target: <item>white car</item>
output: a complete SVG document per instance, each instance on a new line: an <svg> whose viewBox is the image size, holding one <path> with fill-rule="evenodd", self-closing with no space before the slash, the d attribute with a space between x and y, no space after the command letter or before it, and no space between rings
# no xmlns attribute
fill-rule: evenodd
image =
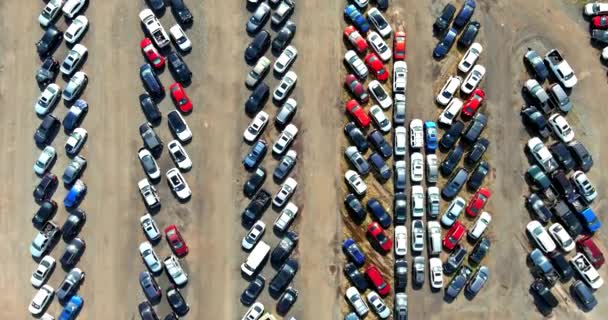
<svg viewBox="0 0 608 320"><path fill-rule="evenodd" d="M192 47L192 44L190 40L187 36L184 31L179 24L174 24L169 30L170 35L171 37L175 42L181 51L190 51Z"/></svg>
<svg viewBox="0 0 608 320"><path fill-rule="evenodd" d="M370 291L366 296L369 303L376 314L377 314L380 319L387 319L390 317L391 313L390 309L389 309L379 295L374 291Z"/></svg>
<svg viewBox="0 0 608 320"><path fill-rule="evenodd" d="M418 149L423 148L424 146L424 133L423 124L422 120L418 119L413 119L410 123L410 142L411 148Z"/></svg>
<svg viewBox="0 0 608 320"><path fill-rule="evenodd" d="M395 251L395 255L402 257L406 255L407 253L407 231L405 226L399 225L394 227L394 231Z"/></svg>
<svg viewBox="0 0 608 320"><path fill-rule="evenodd" d="M562 142L567 143L573 141L575 136L574 132L569 124L563 116L559 114L554 114L549 117L548 122L554 133Z"/></svg>
<svg viewBox="0 0 608 320"><path fill-rule="evenodd" d="M459 76L450 76L447 80L445 84L440 91L436 98L436 102L442 106L445 106L451 101L459 87L461 86L462 82L462 78Z"/></svg>
<svg viewBox="0 0 608 320"><path fill-rule="evenodd" d="M71 101L80 94L88 82L88 77L86 73L81 71L77 71L71 78L63 91L62 97L66 101Z"/></svg>
<svg viewBox="0 0 608 320"><path fill-rule="evenodd" d="M64 37L67 43L72 44L78 42L88 27L89 22L85 15L78 15L72 22L66 30L64 34Z"/></svg>
<svg viewBox="0 0 608 320"><path fill-rule="evenodd" d="M178 168L172 168L166 172L166 177L171 189L176 195L179 199L184 200L189 198L192 194L188 184L182 175Z"/></svg>
<svg viewBox="0 0 608 320"><path fill-rule="evenodd" d="M295 85L297 81L297 75L294 71L289 71L284 75L279 84L275 89L273 94L273 98L277 101L281 102L287 97Z"/></svg>
<svg viewBox="0 0 608 320"><path fill-rule="evenodd" d="M608 3L599 2L595 1L597 2L593 2L585 4L584 9L584 14L588 16L593 16L603 14L608 14Z"/></svg>
<svg viewBox="0 0 608 320"><path fill-rule="evenodd" d="M286 231L297 215L299 209L293 202L289 202L281 212L274 222L274 228L281 232Z"/></svg>
<svg viewBox="0 0 608 320"><path fill-rule="evenodd" d="M393 102L390 96L380 82L376 80L372 80L368 85L368 89L373 96L381 107L386 110L387 109L391 106Z"/></svg>
<svg viewBox="0 0 608 320"><path fill-rule="evenodd" d="M170 257L165 258L164 263L165 268L170 278L177 286L181 286L187 283L188 279L188 276L183 269L177 257L173 253Z"/></svg>
<svg viewBox="0 0 608 320"><path fill-rule="evenodd" d="M262 237L264 235L266 224L262 221L258 219L242 240L242 245L243 249L247 250L251 250L255 245Z"/></svg>
<svg viewBox="0 0 608 320"><path fill-rule="evenodd" d="M396 126L394 132L394 154L397 156L405 156L407 149L407 135L406 130L404 126Z"/></svg>
<svg viewBox="0 0 608 320"><path fill-rule="evenodd" d="M477 87L483 78L486 72L486 70L484 66L478 64L473 67L471 72L467 76L464 80L461 86L461 92L468 95Z"/></svg>
<svg viewBox="0 0 608 320"><path fill-rule="evenodd" d="M162 271L162 266L159 259L154 250L152 246L148 241L144 241L139 245L139 249L140 255L146 265L150 270L152 272L156 274Z"/></svg>
<svg viewBox="0 0 608 320"><path fill-rule="evenodd" d="M146 213L146 214L140 217L140 224L148 240L152 241L156 241L160 239L162 235L161 234L159 229L156 223L152 217L149 213Z"/></svg>
<svg viewBox="0 0 608 320"><path fill-rule="evenodd" d="M176 166L181 170L185 171L190 170L192 166L192 162L189 156L179 141L173 140L168 143L168 150L171 157Z"/></svg>
<svg viewBox="0 0 608 320"><path fill-rule="evenodd" d="M36 288L40 288L48 279L54 269L55 264L56 262L54 258L50 255L46 255L40 262L35 270L32 274L30 281L32 285Z"/></svg>
<svg viewBox="0 0 608 320"><path fill-rule="evenodd" d="M424 179L424 158L422 154L418 152L414 152L410 155L411 163L411 180L414 182L422 182Z"/></svg>
<svg viewBox="0 0 608 320"><path fill-rule="evenodd" d="M450 204L444 213L441 219L442 224L447 227L451 227L458 218L462 212L466 205L465 200L461 197L456 197Z"/></svg>
<svg viewBox="0 0 608 320"><path fill-rule="evenodd" d="M599 289L603 285L604 281L599 274L597 270L593 266L583 253L577 253L570 261L574 268L583 280L593 289Z"/></svg>
<svg viewBox="0 0 608 320"><path fill-rule="evenodd" d="M438 187L436 186L429 186L427 189L427 208L429 217L435 218L439 215L440 205L440 192Z"/></svg>
<svg viewBox="0 0 608 320"><path fill-rule="evenodd" d="M44 27L48 27L58 16L62 7L64 4L64 0L49 0L48 2L40 14L38 18L39 23Z"/></svg>
<svg viewBox="0 0 608 320"><path fill-rule="evenodd" d="M279 137L275 142L272 149L274 153L278 155L282 155L288 148L298 134L298 128L293 124L289 124L284 128Z"/></svg>
<svg viewBox="0 0 608 320"><path fill-rule="evenodd" d="M434 257L429 259L430 280L432 288L439 289L443 288L443 265L440 259L441 258Z"/></svg>
<svg viewBox="0 0 608 320"><path fill-rule="evenodd" d="M392 52L386 43L379 34L373 31L369 31L367 37L367 41L370 45L375 53L380 57L380 59L386 62L390 60L392 56Z"/></svg>
<svg viewBox="0 0 608 320"><path fill-rule="evenodd" d="M151 208L155 208L160 206L160 199L158 195L157 191L154 186L150 183L148 179L143 179L138 182L138 187L147 207Z"/></svg>
<svg viewBox="0 0 608 320"><path fill-rule="evenodd" d="M431 220L427 222L427 231L429 254L431 256L439 256L442 250L441 229L439 222Z"/></svg>
<svg viewBox="0 0 608 320"><path fill-rule="evenodd" d="M152 37L152 39L159 48L163 48L169 45L170 41L168 36L165 30L157 18L154 14L151 9L144 9L139 13L139 17L142 22L145 26L148 32Z"/></svg>
<svg viewBox="0 0 608 320"><path fill-rule="evenodd" d="M138 157L141 164L145 172L150 179L155 180L160 178L161 174L160 168L159 168L157 163L152 155L149 150L145 148L141 148L138 153Z"/></svg>
<svg viewBox="0 0 608 320"><path fill-rule="evenodd" d="M264 130L269 120L269 114L262 110L257 113L243 134L244 139L248 142L252 142L256 140L261 134Z"/></svg>
<svg viewBox="0 0 608 320"><path fill-rule="evenodd" d="M382 109L377 105L373 105L370 109L369 113L371 117L382 132L386 133L390 132L391 128L392 128L390 120L386 117Z"/></svg>
<svg viewBox="0 0 608 320"><path fill-rule="evenodd" d="M277 59L274 64L274 71L282 75L291 65L296 58L298 54L297 50L294 46L290 45L284 49Z"/></svg>
<svg viewBox="0 0 608 320"><path fill-rule="evenodd" d="M411 188L412 213L413 218L420 218L424 216L425 210L425 205L424 200L425 202L424 190L422 186L418 185L413 185Z"/></svg>
<svg viewBox="0 0 608 320"><path fill-rule="evenodd" d="M282 185L280 189L275 196L272 201L273 205L277 207L282 207L290 199L298 185L297 181L291 177L288 177Z"/></svg>
<svg viewBox="0 0 608 320"><path fill-rule="evenodd" d="M59 86L54 83L50 83L52 84L47 85L43 92L39 96L35 105L35 111L38 116L43 116L50 112L55 106L58 102L61 94L61 90Z"/></svg>
<svg viewBox="0 0 608 320"><path fill-rule="evenodd" d="M545 172L550 173L558 168L558 164L540 138L534 137L528 140L527 146L533 156L542 168L543 168Z"/></svg>
<svg viewBox="0 0 608 320"><path fill-rule="evenodd" d="M462 108L463 104L462 100L458 98L453 98L447 106L442 112L439 117L438 122L446 126L451 126L453 121L458 115L460 112Z"/></svg>
<svg viewBox="0 0 608 320"><path fill-rule="evenodd" d="M575 249L575 242L565 229L560 223L556 222L551 225L548 229L548 231L551 236L555 241L564 251L569 252Z"/></svg>
<svg viewBox="0 0 608 320"><path fill-rule="evenodd" d="M426 157L426 166L427 173L426 175L428 184L429 183L436 183L438 180L438 158L436 154L428 154Z"/></svg>
<svg viewBox="0 0 608 320"><path fill-rule="evenodd" d="M77 154L82 147L88 136L88 132L84 129L79 127L75 129L69 136L65 144L65 149L68 154L73 155Z"/></svg>
<svg viewBox="0 0 608 320"><path fill-rule="evenodd" d="M393 67L393 93L400 93L405 94L406 90L407 80L407 65L405 61L395 61Z"/></svg>
<svg viewBox="0 0 608 320"><path fill-rule="evenodd" d="M264 312L265 309L263 304L259 302L255 302L247 311L242 318L242 320L256 320L260 319L260 318Z"/></svg>
<svg viewBox="0 0 608 320"><path fill-rule="evenodd" d="M469 48L461 60L458 65L459 70L464 73L468 73L475 64L483 50L483 46L476 42L469 47Z"/></svg>
<svg viewBox="0 0 608 320"><path fill-rule="evenodd" d="M356 194L360 196L365 194L367 187L363 180L361 178L358 173L353 170L348 170L345 174L345 178L347 182L351 188Z"/></svg>
<svg viewBox="0 0 608 320"><path fill-rule="evenodd" d="M48 313L46 313L39 318L41 320L55 320L55 317L54 317Z"/></svg>
<svg viewBox="0 0 608 320"><path fill-rule="evenodd" d="M245 84L250 88L255 87L258 83L260 81L265 77L269 69L271 62L267 57L263 56L258 59L255 65L249 72L247 75Z"/></svg>
<svg viewBox="0 0 608 320"><path fill-rule="evenodd" d="M423 221L418 219L413 219L412 222L411 232L412 236L412 250L419 253L423 251L424 249L424 237L425 239L424 232L424 226Z"/></svg>
<svg viewBox="0 0 608 320"><path fill-rule="evenodd" d="M49 168L56 158L56 152L54 147L50 146L46 146L41 152L33 167L34 172L39 175L43 175Z"/></svg>
<svg viewBox="0 0 608 320"><path fill-rule="evenodd" d="M66 57L61 65L60 70L64 75L69 75L73 73L79 66L88 52L88 49L84 45L80 44L76 44L68 53Z"/></svg>
<svg viewBox="0 0 608 320"><path fill-rule="evenodd" d="M66 17L71 19L83 8L87 1L88 0L67 0L64 6L63 7L63 12Z"/></svg>
<svg viewBox="0 0 608 320"><path fill-rule="evenodd" d="M553 252L557 248L555 243L547 231L539 221L533 220L527 224L526 230L535 242L538 248L542 250L545 253Z"/></svg>
<svg viewBox="0 0 608 320"><path fill-rule="evenodd" d="M391 26L381 13L377 8L372 8L367 11L367 18L380 34L383 37L387 37L391 34L392 30Z"/></svg>
<svg viewBox="0 0 608 320"><path fill-rule="evenodd" d="M354 50L350 50L345 53L345 54L344 58L347 63L359 78L363 79L367 77L369 72L363 61L363 59L362 61Z"/></svg>
<svg viewBox="0 0 608 320"><path fill-rule="evenodd" d="M492 219L491 214L485 211L483 211L479 216L472 227L472 228L469 229L468 234L469 237L474 240L480 239L490 223Z"/></svg>
<svg viewBox="0 0 608 320"><path fill-rule="evenodd" d="M355 310L355 311L360 317L364 317L369 311L369 308L363 299L358 291L355 287L350 287L346 290L345 295L346 297L349 302Z"/></svg>
<svg viewBox="0 0 608 320"><path fill-rule="evenodd" d="M29 312L33 315L38 315L45 309L47 305L51 302L54 295L54 289L49 285L43 285L37 292L33 298L28 308Z"/></svg>
<svg viewBox="0 0 608 320"><path fill-rule="evenodd" d="M590 181L584 172L580 171L576 171L572 174L571 179L573 183L580 193L584 198L587 203L592 203L597 196L597 192L594 186Z"/></svg>

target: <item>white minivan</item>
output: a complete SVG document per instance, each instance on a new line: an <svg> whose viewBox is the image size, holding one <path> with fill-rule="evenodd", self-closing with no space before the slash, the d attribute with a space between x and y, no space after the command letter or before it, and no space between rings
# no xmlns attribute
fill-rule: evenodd
<svg viewBox="0 0 608 320"><path fill-rule="evenodd" d="M268 255L270 250L270 246L263 241L260 241L251 252L244 263L241 266L241 271L248 276L252 276L257 270L265 259L266 259Z"/></svg>

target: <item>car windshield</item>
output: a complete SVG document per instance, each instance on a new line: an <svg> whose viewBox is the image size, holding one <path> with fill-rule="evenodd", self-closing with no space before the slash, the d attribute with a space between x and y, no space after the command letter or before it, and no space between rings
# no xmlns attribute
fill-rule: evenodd
<svg viewBox="0 0 608 320"><path fill-rule="evenodd" d="M372 90L376 96L377 96L379 100L383 100L387 97L385 92L379 85L373 88L372 89Z"/></svg>
<svg viewBox="0 0 608 320"><path fill-rule="evenodd" d="M383 29L387 27L387 22L378 14L374 14L373 13L372 18L378 25L380 29Z"/></svg>

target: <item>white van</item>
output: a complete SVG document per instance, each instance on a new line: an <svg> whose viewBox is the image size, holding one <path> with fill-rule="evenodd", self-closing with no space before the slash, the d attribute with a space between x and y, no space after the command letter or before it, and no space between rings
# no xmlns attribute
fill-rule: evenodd
<svg viewBox="0 0 608 320"><path fill-rule="evenodd" d="M252 276L256 271L259 267L262 262L266 259L268 255L270 250L270 246L263 241L260 241L251 252L247 258L247 260L241 265L241 269L243 273L244 273L248 276Z"/></svg>

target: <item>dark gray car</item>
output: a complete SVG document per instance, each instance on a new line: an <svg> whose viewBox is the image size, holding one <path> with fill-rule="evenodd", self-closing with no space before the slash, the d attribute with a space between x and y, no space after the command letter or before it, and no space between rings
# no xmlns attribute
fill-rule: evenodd
<svg viewBox="0 0 608 320"><path fill-rule="evenodd" d="M65 241L69 241L77 236L84 224L86 220L86 213L82 209L78 208L70 213L67 218L61 229L62 236Z"/></svg>
<svg viewBox="0 0 608 320"><path fill-rule="evenodd" d="M57 290L57 298L62 302L68 301L77 291L81 283L85 278L85 273L78 268L73 268L66 276L62 282L59 286Z"/></svg>
<svg viewBox="0 0 608 320"><path fill-rule="evenodd" d="M467 285L465 291L468 295L472 296L476 296L483 287L488 280L489 276L489 269L485 266L481 266L473 276Z"/></svg>
<svg viewBox="0 0 608 320"><path fill-rule="evenodd" d="M162 294L161 289L153 276L147 271L142 271L139 276L139 282L146 297L151 303L157 303L160 301Z"/></svg>
<svg viewBox="0 0 608 320"><path fill-rule="evenodd" d="M85 241L79 238L74 238L66 247L65 251L60 260L61 264L64 269L69 269L76 265L80 258L83 254L86 247Z"/></svg>
<svg viewBox="0 0 608 320"><path fill-rule="evenodd" d="M384 160L378 153L375 152L370 155L367 162L371 163L374 172L379 180L383 181L387 181L392 175L392 171L388 165Z"/></svg>
<svg viewBox="0 0 608 320"><path fill-rule="evenodd" d="M83 171L86 167L87 163L85 157L78 155L73 158L65 169L63 174L62 179L65 185L72 185L77 179L81 177Z"/></svg>
<svg viewBox="0 0 608 320"><path fill-rule="evenodd" d="M458 245L450 255L444 265L444 270L445 274L449 275L455 272L460 266L463 262L467 254L467 250L461 245Z"/></svg>
<svg viewBox="0 0 608 320"><path fill-rule="evenodd" d="M249 19L246 25L246 31L251 34L258 32L262 28L269 18L271 10L269 6L265 3L261 3L254 12Z"/></svg>
<svg viewBox="0 0 608 320"><path fill-rule="evenodd" d="M533 70L535 75L538 80L543 81L549 76L549 72L542 58L538 54L534 49L528 48L527 52L524 55L524 60L528 67Z"/></svg>
<svg viewBox="0 0 608 320"><path fill-rule="evenodd" d="M442 196L446 199L451 199L455 197L462 188L465 183L467 179L469 174L467 170L461 167L453 177L449 180L445 186L442 191Z"/></svg>
<svg viewBox="0 0 608 320"><path fill-rule="evenodd" d="M485 128L487 124L488 119L485 115L481 113L477 113L474 117L472 122L466 130L462 138L466 142L470 144L474 143L479 137Z"/></svg>
<svg viewBox="0 0 608 320"><path fill-rule="evenodd" d="M297 152L293 150L289 150L286 154L281 160L275 169L273 174L273 178L277 181L281 181L285 179L295 165L297 160Z"/></svg>
<svg viewBox="0 0 608 320"><path fill-rule="evenodd" d="M262 291L265 285L265 278L261 275L258 274L254 280L250 282L246 289L245 289L241 295L240 301L246 306L249 306L254 303L257 298Z"/></svg>
<svg viewBox="0 0 608 320"><path fill-rule="evenodd" d="M454 277L452 279L449 283L445 291L446 298L451 299L455 299L464 287L469 278L472 273L472 271L468 266L464 266L459 270L458 274Z"/></svg>

